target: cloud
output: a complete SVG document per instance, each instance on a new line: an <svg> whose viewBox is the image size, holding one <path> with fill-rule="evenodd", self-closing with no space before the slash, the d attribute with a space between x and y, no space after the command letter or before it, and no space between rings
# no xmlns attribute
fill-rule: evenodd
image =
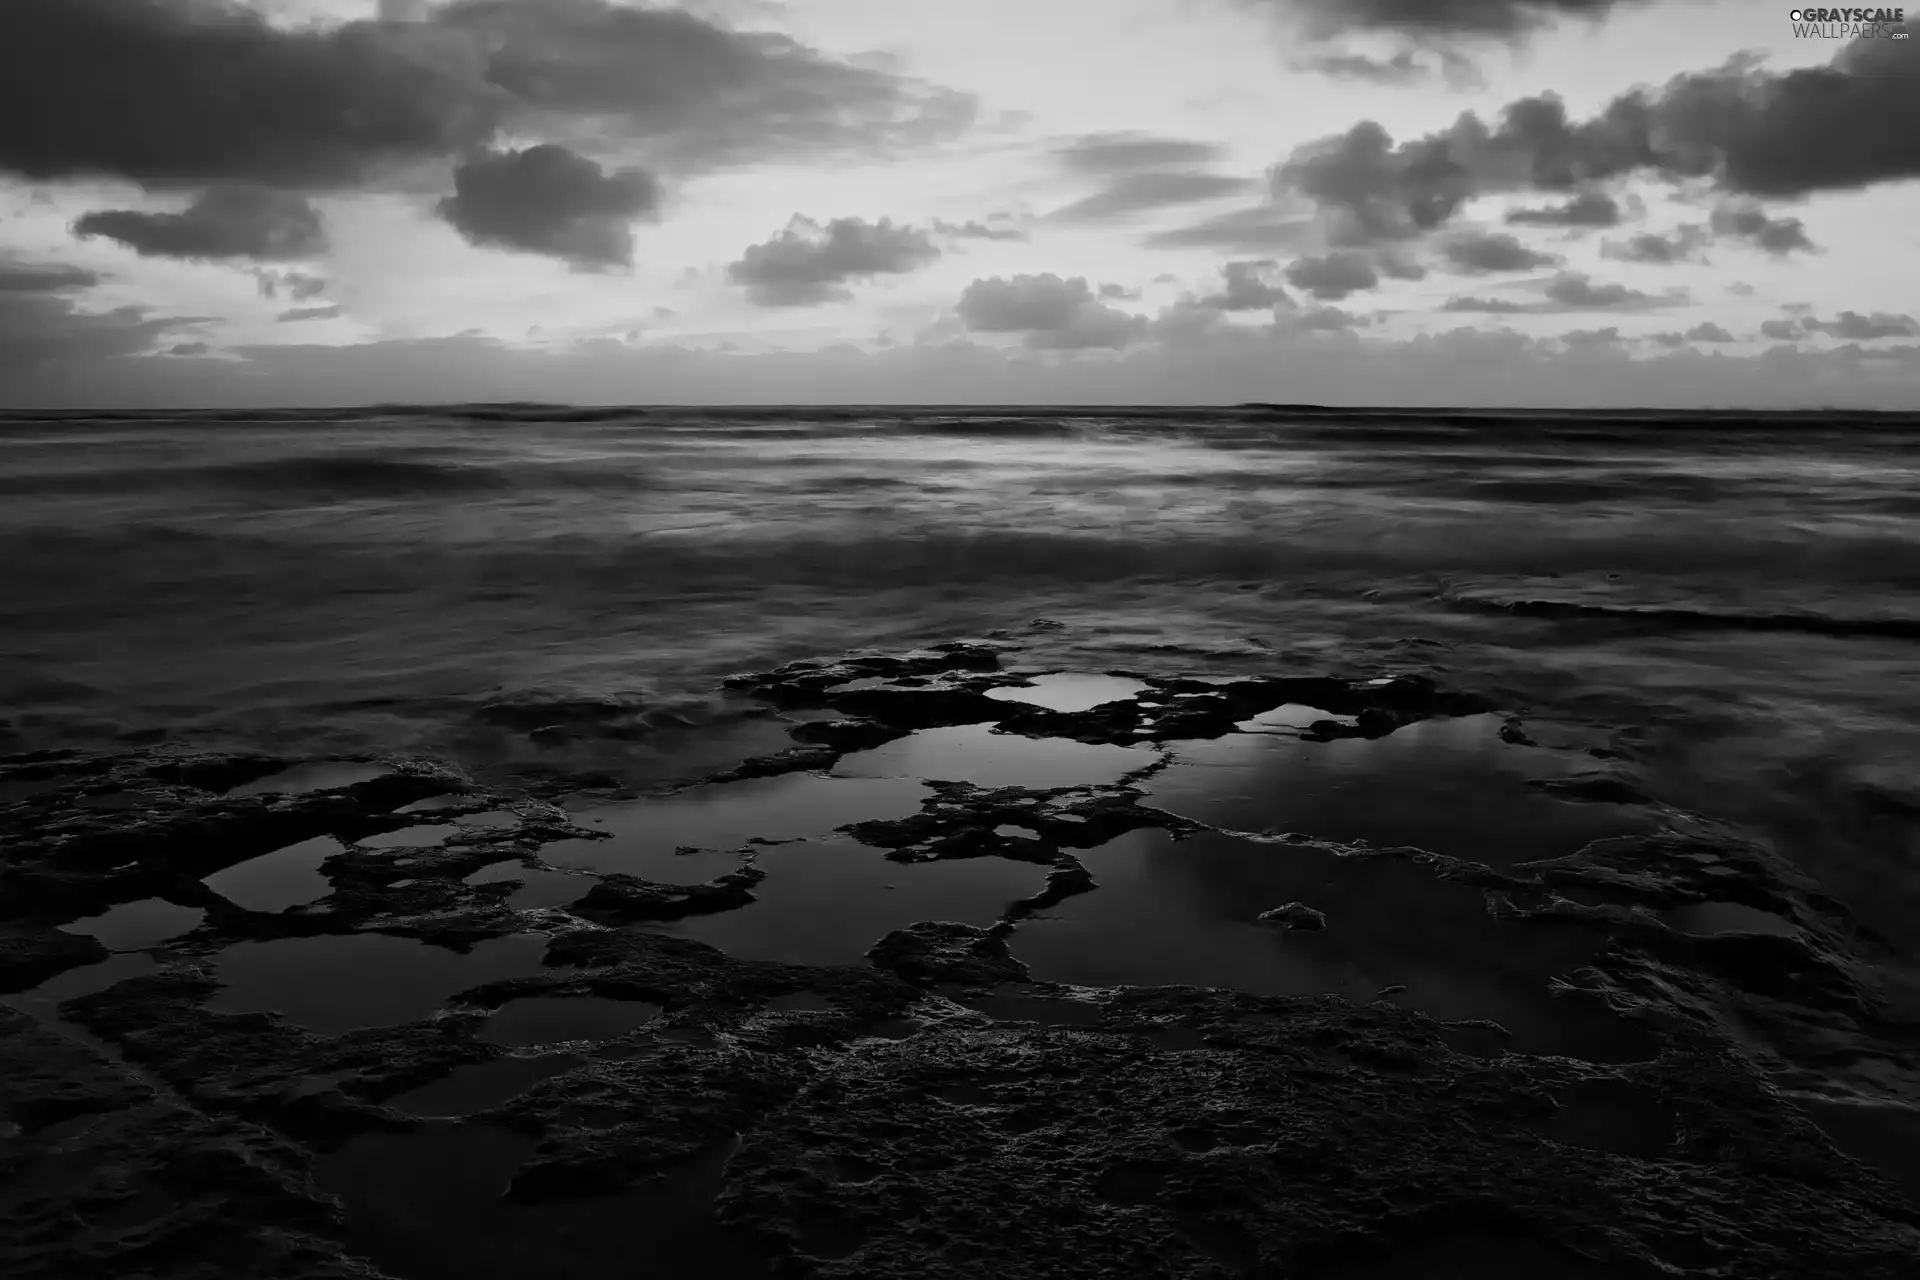
<svg viewBox="0 0 1920 1280"><path fill-rule="evenodd" d="M251 272L262 298L277 301L283 290L290 300L296 302L309 301L324 294L328 285L325 278L295 270L278 270L259 268Z"/></svg>
<svg viewBox="0 0 1920 1280"><path fill-rule="evenodd" d="M1674 301L1676 297L1662 297L1645 293L1617 283L1596 284L1584 273L1562 272L1549 282L1544 292L1547 299L1567 309L1580 310L1648 307Z"/></svg>
<svg viewBox="0 0 1920 1280"><path fill-rule="evenodd" d="M988 221L970 220L958 223L936 218L930 226L934 234L956 240L975 239L994 241L1024 241L1029 238L1026 232L1017 227L1005 225L996 221L1004 215L993 215L993 220Z"/></svg>
<svg viewBox="0 0 1920 1280"><path fill-rule="evenodd" d="M1442 47L1429 47L1421 50L1403 49L1384 57L1362 52L1346 51L1310 54L1293 59L1288 66L1298 72L1323 75L1329 78L1383 86L1407 85L1437 79L1456 89L1476 88L1483 84L1483 78L1470 60L1453 49Z"/></svg>
<svg viewBox="0 0 1920 1280"><path fill-rule="evenodd" d="M1339 301L1352 293L1377 287L1380 276L1373 264L1360 254L1343 251L1337 251L1323 256L1298 258L1286 268L1285 278L1290 283L1323 301Z"/></svg>
<svg viewBox="0 0 1920 1280"><path fill-rule="evenodd" d="M1760 326L1760 334L1767 338L1784 341L1793 341L1801 335L1801 325L1796 321L1780 319L1771 319L1762 322Z"/></svg>
<svg viewBox="0 0 1920 1280"><path fill-rule="evenodd" d="M1378 31L1419 37L1488 38L1510 39L1565 18L1598 19L1626 0L1278 0L1282 6L1298 14L1313 32L1323 35L1352 31ZM1271 6L1276 0L1254 0Z"/></svg>
<svg viewBox="0 0 1920 1280"><path fill-rule="evenodd" d="M1191 170L1134 173L1115 178L1103 190L1048 214L1049 221L1072 222L1091 222L1154 209L1204 201L1245 192L1259 185L1252 180Z"/></svg>
<svg viewBox="0 0 1920 1280"><path fill-rule="evenodd" d="M1559 335L1559 340L1571 351L1586 351L1616 347L1622 344L1622 335L1617 327L1610 326L1605 328L1568 331Z"/></svg>
<svg viewBox="0 0 1920 1280"><path fill-rule="evenodd" d="M470 243L556 257L584 270L631 265L633 250L632 221L655 214L662 194L655 178L638 168L609 170L561 145L544 144L522 150L484 153L460 165L454 172L455 193L438 204L440 215Z"/></svg>
<svg viewBox="0 0 1920 1280"><path fill-rule="evenodd" d="M1650 232L1637 234L1622 242L1608 242L1602 246L1602 256L1616 260L1651 265L1668 265L1704 261L1701 251L1712 239L1703 227L1685 223L1668 236Z"/></svg>
<svg viewBox="0 0 1920 1280"><path fill-rule="evenodd" d="M10 52L8 74L0 78L0 167L37 179L112 175L162 187L250 181L295 188L363 185L390 165L461 155L490 143L504 126L546 135L649 141L656 152L688 166L841 149L878 149L919 143L963 129L974 111L972 99L879 69L837 60L780 35L735 32L684 12L634 8L604 0L460 0L427 10L420 21L367 20L288 27L229 0L11 0L0 18L0 43Z"/></svg>
<svg viewBox="0 0 1920 1280"><path fill-rule="evenodd" d="M1201 306L1220 311L1239 311L1268 309L1278 306L1291 306L1291 300L1284 290L1266 277L1278 266L1272 259L1229 262L1223 268L1224 290L1199 300Z"/></svg>
<svg viewBox="0 0 1920 1280"><path fill-rule="evenodd" d="M1334 306L1318 306L1299 311L1290 315L1283 313L1275 317L1278 324L1301 331L1339 333L1347 332L1364 326L1368 323L1365 318Z"/></svg>
<svg viewBox="0 0 1920 1280"><path fill-rule="evenodd" d="M1554 255L1532 250L1509 233L1466 232L1451 236L1440 245L1441 256L1456 272L1470 274L1522 271L1556 264L1561 260Z"/></svg>
<svg viewBox="0 0 1920 1280"><path fill-rule="evenodd" d="M189 319L158 318L139 306L100 312L82 311L74 295L101 282L98 274L70 266L0 259L0 388L9 387L30 373L44 375L50 370L84 370L120 357L145 352L174 330L199 323ZM74 378L80 394L84 396L87 377L84 372Z"/></svg>
<svg viewBox="0 0 1920 1280"><path fill-rule="evenodd" d="M94 211L81 216L74 225L74 233L83 237L99 236L115 240L143 256L212 261L242 258L261 260L290 260L311 257L326 249L326 237L320 213L304 196L251 184L234 184L211 187L180 212L152 213L129 210Z"/></svg>
<svg viewBox="0 0 1920 1280"><path fill-rule="evenodd" d="M0 259L0 294L60 294L89 288L101 282L102 278L97 272L63 264L46 264Z"/></svg>
<svg viewBox="0 0 1920 1280"><path fill-rule="evenodd" d="M1448 299L1440 309L1445 312L1458 313L1512 314L1525 312L1530 309L1524 304L1503 299L1468 296L1459 296Z"/></svg>
<svg viewBox="0 0 1920 1280"><path fill-rule="evenodd" d="M1148 321L1106 305L1098 300L1084 277L1065 278L1050 273L978 279L967 286L956 305L956 313L968 330L981 333L1019 333L1028 347L1038 350L1071 350L1126 347L1146 337Z"/></svg>
<svg viewBox="0 0 1920 1280"><path fill-rule="evenodd" d="M1587 120L1572 120L1559 96L1546 94L1511 101L1491 123L1468 111L1443 131L1397 142L1378 122L1369 120L1296 149L1270 175L1276 194L1303 196L1314 202L1348 244L1411 238L1444 224L1473 196L1500 191L1570 191L1641 170L1679 179L1708 179L1725 191L1753 196L1784 196L1849 189L1920 177L1920 131L1887 125L1920 114L1920 75L1914 75L1914 42L1869 38L1846 44L1828 65L1775 74L1750 57L1737 57L1721 67L1675 77L1658 90L1638 89L1619 96ZM1920 32L1920 18L1906 23L1909 33Z"/></svg>
<svg viewBox="0 0 1920 1280"><path fill-rule="evenodd" d="M1335 238L1348 244L1412 238L1446 222L1475 191L1474 174L1452 157L1452 142L1445 134L1397 145L1382 125L1365 120L1343 134L1302 145L1270 174L1276 194L1303 194L1333 218Z"/></svg>
<svg viewBox="0 0 1920 1280"><path fill-rule="evenodd" d="M1713 343L1729 343L1735 341L1734 335L1722 326L1711 321L1703 321L1687 331L1683 336L1689 341Z"/></svg>
<svg viewBox="0 0 1920 1280"><path fill-rule="evenodd" d="M1141 242L1144 247L1160 249L1204 248L1252 254L1299 247L1312 232L1312 220L1281 212L1269 206L1258 206L1218 216L1193 225L1148 235Z"/></svg>
<svg viewBox="0 0 1920 1280"><path fill-rule="evenodd" d="M1803 329L1812 332L1821 332L1840 339L1857 342L1899 337L1920 336L1920 322L1910 315L1879 312L1868 315L1845 309L1835 320L1823 322L1809 317L1802 322Z"/></svg>
<svg viewBox="0 0 1920 1280"><path fill-rule="evenodd" d="M761 306L807 306L850 298L847 282L881 275L910 273L942 256L927 231L881 219L870 224L857 218L839 218L823 224L797 216L781 232L764 242L750 246L727 269L728 279L747 288L749 299Z"/></svg>
<svg viewBox="0 0 1920 1280"><path fill-rule="evenodd" d="M1615 199L1601 192L1581 192L1556 205L1515 209L1506 213L1506 221L1515 224L1569 227L1604 227L1617 225L1622 216L1621 207Z"/></svg>
<svg viewBox="0 0 1920 1280"><path fill-rule="evenodd" d="M1781 256L1797 251L1814 251L1815 247L1807 236L1802 220L1794 217L1773 218L1751 203L1728 202L1716 207L1710 215L1710 227L1720 235L1747 240L1769 253Z"/></svg>
<svg viewBox="0 0 1920 1280"><path fill-rule="evenodd" d="M294 323L337 318L343 314L344 308L338 305L296 308L282 312L276 318L277 323Z"/></svg>
<svg viewBox="0 0 1920 1280"><path fill-rule="evenodd" d="M1055 147L1054 153L1068 171L1089 176L1111 176L1156 169L1188 169L1216 161L1224 156L1224 148L1212 143L1131 132L1108 132L1081 135Z"/></svg>

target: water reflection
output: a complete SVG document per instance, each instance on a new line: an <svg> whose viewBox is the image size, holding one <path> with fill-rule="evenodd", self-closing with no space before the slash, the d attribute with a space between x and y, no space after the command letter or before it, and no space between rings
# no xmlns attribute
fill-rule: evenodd
<svg viewBox="0 0 1920 1280"><path fill-rule="evenodd" d="M1418 722L1382 738L1307 742L1282 735L1242 733L1211 740L1174 743L1176 762L1144 783L1147 804L1231 830L1293 832L1347 843L1364 840L1378 847L1411 846L1497 866L1572 853L1596 838L1651 831L1658 824L1643 811L1614 805L1563 802L1525 784L1530 779L1591 771L1591 757L1507 744L1498 739L1499 717L1486 715Z"/></svg>
<svg viewBox="0 0 1920 1280"><path fill-rule="evenodd" d="M1604 939L1574 925L1493 919L1479 889L1438 879L1429 868L1394 857L1340 857L1310 845L1260 844L1209 832L1178 843L1164 832L1141 830L1081 855L1100 886L1020 925L1010 944L1035 979L1096 986L1188 984L1235 988L1268 995L1336 994L1364 1004L1388 987L1405 985L1392 999L1445 1020L1492 1018L1513 1033L1515 1049L1609 1060L1638 1047L1621 1040L1618 1021L1549 994L1548 978L1588 964ZM1325 930L1299 930L1255 919L1263 911L1296 900L1326 914Z"/></svg>
<svg viewBox="0 0 1920 1280"><path fill-rule="evenodd" d="M843 778L801 773L703 786L663 796L585 807L572 812L575 822L608 831L611 840L569 839L541 846L542 858L554 865L628 874L665 883L699 883L732 869L739 859L725 854L676 855L679 846L718 851L738 848L752 838L787 839L827 833L837 827L859 821L899 819L916 813L931 792L917 780L891 777Z"/></svg>
<svg viewBox="0 0 1920 1280"><path fill-rule="evenodd" d="M755 903L711 916L692 917L659 927L667 932L704 941L740 957L803 964L860 964L873 944L890 932L919 921L955 921L984 927L997 921L1011 903L1041 890L1049 868L989 857L911 864L888 861L882 851L846 839L772 847L761 852L756 864L769 873L755 888Z"/></svg>

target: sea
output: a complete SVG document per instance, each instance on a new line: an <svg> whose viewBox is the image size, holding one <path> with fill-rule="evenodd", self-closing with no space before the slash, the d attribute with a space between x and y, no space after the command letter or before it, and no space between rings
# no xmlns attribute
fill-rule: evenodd
<svg viewBox="0 0 1920 1280"><path fill-rule="evenodd" d="M1198 674L1427 671L1525 714L1625 734L1645 785L1663 802L1747 825L1805 868L1872 927L1920 948L1920 415L1419 411L1256 405L1233 408L589 408L474 405L327 410L0 413L0 753L174 744L314 755L401 752L449 759L493 782L540 770L609 771L638 785L666 785L785 744L720 682L793 660L977 638L1009 643L1032 670ZM593 733L530 733L585 708Z"/></svg>

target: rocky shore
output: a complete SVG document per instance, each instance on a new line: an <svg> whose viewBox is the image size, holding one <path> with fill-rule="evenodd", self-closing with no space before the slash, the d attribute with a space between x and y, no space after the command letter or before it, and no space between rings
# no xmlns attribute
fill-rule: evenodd
<svg viewBox="0 0 1920 1280"><path fill-rule="evenodd" d="M815 1277L1704 1277L1906 1280L1920 1263L1919 1023L1865 963L1875 943L1834 899L1741 832L1654 804L1636 788L1629 738L1530 719L1426 675L1092 676L1130 692L1085 706L1019 700L1036 682L1011 641L802 663L730 681L731 692L790 722L794 745L662 798L624 793L615 777L549 775L491 787L440 761L310 761L172 750L0 758L0 1274L36 1278L750 1276ZM1469 717L1531 769L1526 804L1623 829L1563 853L1370 841L1227 822L1265 792L1196 804L1206 746L1375 744ZM1065 982L1033 956L1060 914L1121 891L1101 852L1126 841L1156 857L1204 856L1304 877L1299 894L1231 903L1225 933L1369 978L1366 992L1280 994L1220 985ZM1012 863L1032 884L989 919L901 918L846 964L756 958L698 940L701 924L770 909L787 849L822 843L901 879L934 865ZM1055 744L1025 778L942 776L884 754L919 749L987 763L1036 742ZM1444 983L1394 982L1422 925L1456 939ZM815 792L896 777L878 813ZM1153 929L1125 938L1138 972L1156 972ZM592 706L529 736L594 733ZM775 794L794 829L750 829Z"/></svg>

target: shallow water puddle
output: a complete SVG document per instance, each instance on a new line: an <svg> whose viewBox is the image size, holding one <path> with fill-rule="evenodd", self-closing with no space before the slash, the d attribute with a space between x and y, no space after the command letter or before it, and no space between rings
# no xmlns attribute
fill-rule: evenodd
<svg viewBox="0 0 1920 1280"><path fill-rule="evenodd" d="M344 761L320 761L296 765L223 792L224 797L233 798L274 793L302 794L351 786L383 776L391 772L386 766Z"/></svg>
<svg viewBox="0 0 1920 1280"><path fill-rule="evenodd" d="M473 814L461 815L453 820L459 826L487 829L504 829L518 826L521 820L518 814L510 810L492 810Z"/></svg>
<svg viewBox="0 0 1920 1280"><path fill-rule="evenodd" d="M1498 716L1485 715L1415 723L1382 738L1306 742L1282 735L1242 733L1174 744L1174 763L1144 783L1145 804L1218 826L1247 832L1295 832L1340 842L1366 841L1377 847L1411 846L1496 866L1569 854L1597 838L1650 832L1659 824L1642 810L1609 804L1563 802L1527 785L1527 779L1590 772L1592 760L1500 741Z"/></svg>
<svg viewBox="0 0 1920 1280"><path fill-rule="evenodd" d="M36 1017L57 1020L57 1006L69 1000L103 991L123 981L157 972L161 965L146 952L123 952L97 963L67 970L26 991L1 997L0 1001Z"/></svg>
<svg viewBox="0 0 1920 1280"><path fill-rule="evenodd" d="M1776 936L1798 936L1801 932L1797 926L1775 913L1732 902L1705 902L1677 907L1661 913L1662 921L1679 932L1697 936L1708 936L1731 933L1760 934Z"/></svg>
<svg viewBox="0 0 1920 1280"><path fill-rule="evenodd" d="M515 911L541 909L566 905L581 898L598 883L598 878L584 874L526 865L515 859L491 865L466 877L463 883L470 886L517 881L521 886L505 899L507 908Z"/></svg>
<svg viewBox="0 0 1920 1280"><path fill-rule="evenodd" d="M119 905L102 914L75 920L59 927L64 933L92 935L111 951L132 951L146 949L191 931L199 925L205 914L201 908L184 907L157 897Z"/></svg>
<svg viewBox="0 0 1920 1280"><path fill-rule="evenodd" d="M1058 673L1032 677L1031 685L994 688L985 695L991 699L1041 707L1064 713L1077 713L1111 702L1129 699L1149 688L1144 682L1124 677L1099 674Z"/></svg>
<svg viewBox="0 0 1920 1280"><path fill-rule="evenodd" d="M208 1007L232 1013L274 1013L317 1034L332 1035L360 1028L395 1025L426 1018L444 1006L453 994L485 983L537 973L548 942L542 934L521 934L479 942L466 955L411 939L370 933L243 942L220 952L212 962L223 987L208 1000Z"/></svg>
<svg viewBox="0 0 1920 1280"><path fill-rule="evenodd" d="M1148 750L1051 738L1040 739L992 732L992 725L977 724L921 730L881 746L842 757L831 772L838 778L912 778L970 783L982 787L1022 786L1043 789L1112 784L1131 772L1156 764L1160 756Z"/></svg>
<svg viewBox="0 0 1920 1280"><path fill-rule="evenodd" d="M715 1223L712 1207L739 1139L733 1137L711 1144L660 1177L616 1195L527 1206L505 1197L516 1173L538 1143L533 1137L495 1126L429 1122L407 1133L365 1133L316 1161L313 1176L320 1189L341 1198L347 1212L348 1246L394 1276L410 1280L602 1280L612 1276L700 1277L704 1280L761 1280L771 1269Z"/></svg>
<svg viewBox="0 0 1920 1280"><path fill-rule="evenodd" d="M584 1064L588 1060L578 1055L561 1053L529 1057L505 1057L489 1062L464 1065L443 1078L388 1100L386 1106L401 1113L421 1118L445 1118L466 1115L500 1106L538 1083Z"/></svg>
<svg viewBox="0 0 1920 1280"><path fill-rule="evenodd" d="M771 847L761 852L755 864L769 874L754 887L755 903L716 915L690 917L656 927L659 931L702 941L742 958L802 964L863 964L866 952L886 934L921 920L955 921L984 927L997 921L1012 902L1041 891L1050 868L989 857L905 864L887 860L881 850L843 839Z"/></svg>
<svg viewBox="0 0 1920 1280"><path fill-rule="evenodd" d="M356 840L357 845L363 848L421 848L442 844L448 837L461 831L462 827L456 823L446 823L406 827Z"/></svg>
<svg viewBox="0 0 1920 1280"><path fill-rule="evenodd" d="M238 864L204 878L202 882L229 901L251 912L276 913L326 897L333 888L319 868L327 858L345 852L345 846L332 837L321 836L291 845Z"/></svg>
<svg viewBox="0 0 1920 1280"><path fill-rule="evenodd" d="M587 1040L606 1040L624 1036L658 1017L664 1007L650 1002L618 1000L586 996L544 996L513 999L493 1012L477 1037L488 1043L516 1047Z"/></svg>
<svg viewBox="0 0 1920 1280"><path fill-rule="evenodd" d="M801 773L709 785L663 796L591 806L574 811L575 822L610 832L611 840L568 839L541 846L542 859L556 865L606 872L617 871L664 883L699 883L734 869L739 861L730 854L678 855L674 849L685 846L708 850L734 850L755 837L776 840L824 834L842 825L865 820L892 820L914 815L932 792L918 781L892 777L844 778Z"/></svg>
<svg viewBox="0 0 1920 1280"><path fill-rule="evenodd" d="M1357 1003L1371 1002L1387 986L1406 986L1391 999L1443 1020L1492 1019L1512 1031L1515 1050L1614 1061L1640 1047L1619 1019L1549 994L1548 978L1588 964L1605 936L1582 928L1496 920L1487 914L1479 889L1439 879L1427 868L1393 857L1343 858L1309 846L1259 844L1210 832L1179 842L1162 832L1141 830L1079 855L1100 886L1021 924L1010 941L1013 954L1028 964L1034 979L1092 986L1189 984L1234 988L1265 995L1337 994ZM1324 930L1294 929L1255 918L1264 911L1296 900L1326 915Z"/></svg>

